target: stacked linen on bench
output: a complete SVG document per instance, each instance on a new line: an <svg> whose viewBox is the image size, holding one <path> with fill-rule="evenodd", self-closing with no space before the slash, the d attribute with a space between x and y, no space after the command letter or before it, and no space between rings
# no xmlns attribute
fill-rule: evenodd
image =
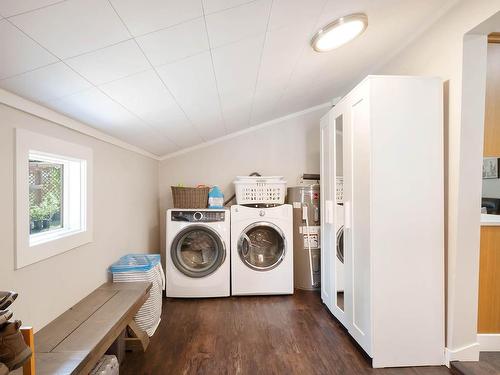
<svg viewBox="0 0 500 375"><path fill-rule="evenodd" d="M152 283L150 292L150 296L138 312L134 318L137 325L151 337L155 332L161 320L162 302L162 292L165 288L165 276L162 268L159 254L130 254L122 257L110 267L113 277L113 282L127 282L148 281Z"/></svg>

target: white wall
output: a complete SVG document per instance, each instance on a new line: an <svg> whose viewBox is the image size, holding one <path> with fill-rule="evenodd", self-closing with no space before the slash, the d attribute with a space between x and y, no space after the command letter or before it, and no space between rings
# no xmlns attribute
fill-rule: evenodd
<svg viewBox="0 0 500 375"><path fill-rule="evenodd" d="M478 356L476 339L479 235L479 207L481 184L481 171L483 126L481 119L471 120L469 108L480 109L481 101L484 109L484 99L481 95L485 70L486 37L482 35L468 37L469 46L473 53L466 52L464 57L464 35L488 18L500 10L500 0L462 0L420 37L403 50L377 73L388 74L430 75L439 76L445 81L445 134L447 139L447 202L448 207L447 226L448 259L447 322L447 346L450 358L477 360ZM475 64L481 64L476 67L476 76L471 75L471 81L461 79L463 69L470 69Z"/></svg>
<svg viewBox="0 0 500 375"><path fill-rule="evenodd" d="M108 279L107 267L123 254L131 252L159 252L158 202L158 162L154 160L103 142L18 110L0 104L0 205L2 214L0 218L0 290L16 290L19 294L18 300L11 306L16 318L38 330ZM14 209L14 152L15 128L24 128L93 148L94 156L94 242L18 270L14 270Z"/></svg>
<svg viewBox="0 0 500 375"><path fill-rule="evenodd" d="M322 108L294 117L274 122L270 125L259 126L254 130L221 141L165 160L160 163L159 185L160 189L160 213L162 232L162 245L164 241L163 233L165 210L172 207L172 199L170 186L180 184L187 186L195 186L199 184L214 185L219 185L223 191L226 198L235 193L232 182L237 175L247 175L253 172L258 172L264 175L281 175L285 177L289 186L294 186L302 173L319 173L320 164L319 135L319 121L321 116L327 112L328 108Z"/></svg>

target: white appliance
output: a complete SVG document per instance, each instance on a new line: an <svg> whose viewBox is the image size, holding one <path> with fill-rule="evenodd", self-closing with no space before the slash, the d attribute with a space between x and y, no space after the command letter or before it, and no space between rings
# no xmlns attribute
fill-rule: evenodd
<svg viewBox="0 0 500 375"><path fill-rule="evenodd" d="M237 205L231 206L231 277L232 295L257 295L280 294L293 294L293 210L291 205L285 204L269 208L254 208Z"/></svg>
<svg viewBox="0 0 500 375"><path fill-rule="evenodd" d="M441 78L400 76L369 76L333 107L321 120L321 249L322 301L372 359L372 367L394 367L440 365L445 362L444 321L444 274L443 103L442 82ZM341 267L336 260L336 238L342 219L344 226L344 262ZM343 206L338 205L338 175L343 177ZM343 272L342 283L338 281Z"/></svg>
<svg viewBox="0 0 500 375"><path fill-rule="evenodd" d="M166 281L166 297L185 297L189 298L208 297L224 297L230 295L230 210L186 209L168 209L166 220L166 263L165 267Z"/></svg>

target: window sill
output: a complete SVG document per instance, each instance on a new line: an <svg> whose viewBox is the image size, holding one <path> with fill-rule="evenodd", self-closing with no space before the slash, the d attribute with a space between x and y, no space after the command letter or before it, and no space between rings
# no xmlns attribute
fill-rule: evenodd
<svg viewBox="0 0 500 375"><path fill-rule="evenodd" d="M500 226L500 215L485 214L481 214L481 226Z"/></svg>
<svg viewBox="0 0 500 375"><path fill-rule="evenodd" d="M31 234L30 239L29 246L32 247L43 244L49 242L54 241L68 237L74 235L85 232L85 230L79 229L70 229L60 228L62 229L53 230L49 232L32 235Z"/></svg>

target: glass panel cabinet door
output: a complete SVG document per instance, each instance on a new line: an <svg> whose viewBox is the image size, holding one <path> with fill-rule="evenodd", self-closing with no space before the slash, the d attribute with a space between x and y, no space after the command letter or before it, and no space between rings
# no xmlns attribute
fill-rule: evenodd
<svg viewBox="0 0 500 375"><path fill-rule="evenodd" d="M344 248L344 208L343 204L344 194L344 177L343 173L344 169L344 117L341 113L335 120L335 135L334 139L335 157L335 190L336 194L335 199L335 233L336 237L335 242L335 263L334 267L335 271L335 292L334 297L336 307L344 312L344 287L345 283Z"/></svg>

